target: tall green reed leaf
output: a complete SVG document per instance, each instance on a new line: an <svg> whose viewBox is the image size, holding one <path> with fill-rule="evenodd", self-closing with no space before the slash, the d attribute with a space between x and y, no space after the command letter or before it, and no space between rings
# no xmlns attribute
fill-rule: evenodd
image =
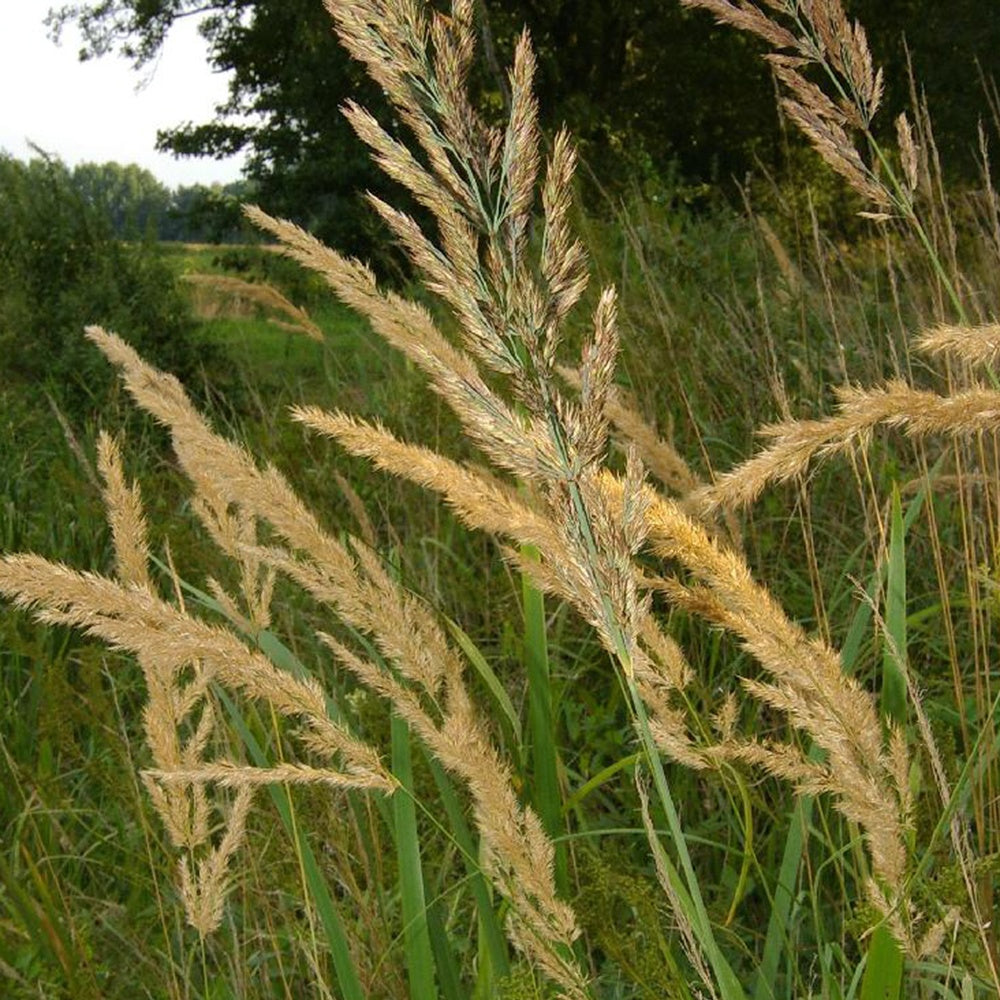
<svg viewBox="0 0 1000 1000"><path fill-rule="evenodd" d="M460 625L446 616L445 622L451 634L485 685L492 701L500 713L499 720L512 744L512 749L519 759L523 758L523 743L521 723L510 697L483 653Z"/></svg>
<svg viewBox="0 0 1000 1000"><path fill-rule="evenodd" d="M898 489L894 489L891 519L890 557L877 565L866 586L864 599L858 601L840 651L842 667L846 674L853 674L864 641L872 627L873 603L887 578L894 581L887 585L891 610L887 610L886 619L895 623L898 635L900 629L899 616L903 615L902 627L905 631L905 535L920 515L927 495L926 488L922 487L902 512ZM770 1000L777 997L774 989L782 952L793 946L789 922L801 862L816 800L811 796L803 796L797 800L792 811L777 881L775 885L761 962L755 981L754 1000ZM878 962L883 956L895 964L896 960L883 939L878 946L885 951L875 957ZM940 469L941 458L929 475L932 481ZM815 762L819 759L816 749L812 747L808 756ZM903 712L905 716L905 679Z"/></svg>
<svg viewBox="0 0 1000 1000"><path fill-rule="evenodd" d="M793 947L790 920L802 860L808 837L808 830L814 806L814 799L810 796L803 796L797 800L791 815L780 866L771 900L769 919L761 961L755 976L753 1000L778 1000L777 983L782 956L789 953Z"/></svg>
<svg viewBox="0 0 1000 1000"><path fill-rule="evenodd" d="M363 987L351 953L348 936L329 887L307 838L295 817L293 801L287 785L267 785L269 796L291 841L300 865L306 889L319 917L343 1000L367 1000L367 995ZM225 708L231 724L240 737L253 763L262 768L269 766L268 757L247 724L238 706L224 690L216 689L216 695Z"/></svg>
<svg viewBox="0 0 1000 1000"><path fill-rule="evenodd" d="M723 1000L745 1000L745 994L741 984L719 946L701 894L700 883L687 847L686 838L669 787L659 752L655 745L644 703L632 677L627 681L637 719L637 729L660 804L663 808L672 843L684 875L683 879L651 828L647 839L670 885L674 905L680 909L679 918L685 920L712 973Z"/></svg>
<svg viewBox="0 0 1000 1000"><path fill-rule="evenodd" d="M478 932L477 996L490 997L494 993L496 981L507 977L510 971L506 943L501 922L496 912L488 883L479 864L474 840L452 782L438 761L424 748L424 757L433 777L444 807L451 834L465 861L468 880L476 906Z"/></svg>
<svg viewBox="0 0 1000 1000"><path fill-rule="evenodd" d="M437 975L440 985L440 994L443 1000L466 1000L467 996L462 987L458 966L445 920L446 910L444 900L438 897L427 906L427 925L430 942L434 957Z"/></svg>
<svg viewBox="0 0 1000 1000"><path fill-rule="evenodd" d="M887 557L885 615L886 640L884 644L882 668L881 706L883 716L899 726L905 726L907 714L906 652L907 648L906 532L898 486L894 486L890 505L890 531Z"/></svg>
<svg viewBox="0 0 1000 1000"><path fill-rule="evenodd" d="M428 930L427 909L419 833L417 829L409 725L394 714L391 721L392 772L402 786L393 797L394 836L399 870L399 883L403 922L403 931L408 979L412 996L435 996L435 961Z"/></svg>
<svg viewBox="0 0 1000 1000"><path fill-rule="evenodd" d="M882 669L881 709L884 717L894 726L905 727L907 711L906 651L907 647L906 599L906 531L898 486L894 485L891 499L888 550L886 567L885 634ZM867 954L867 962L861 989L861 1000L897 1000L902 989L904 963L901 949L886 926L875 927Z"/></svg>
<svg viewBox="0 0 1000 1000"><path fill-rule="evenodd" d="M548 834L555 843L555 870L557 887L565 894L569 886L568 859L564 835L566 831L558 773L559 763L555 735L557 727L552 704L553 685L550 667L544 597L526 574L522 576L522 602L524 618L523 658L527 683L531 752L532 802ZM538 561L538 552L531 546L524 546L522 552L524 559Z"/></svg>

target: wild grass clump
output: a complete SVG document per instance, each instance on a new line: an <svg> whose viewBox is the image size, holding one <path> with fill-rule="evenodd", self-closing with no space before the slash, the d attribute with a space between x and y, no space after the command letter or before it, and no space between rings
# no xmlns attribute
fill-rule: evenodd
<svg viewBox="0 0 1000 1000"><path fill-rule="evenodd" d="M978 788L974 813L979 850L992 848L981 776L994 774L992 715L978 714L958 777L950 774L908 658L907 539L942 470L921 450L916 497L904 507L898 483L885 507L875 503L871 539L882 550L839 650L825 621L810 633L752 571L739 512L777 482L795 480L807 505L806 472L817 458L848 455L858 469L878 427L943 441L967 487L970 457L989 453L1000 394L971 375L935 393L900 378L873 389L846 389L834 415L770 427L773 444L723 476L697 472L614 382L619 354L619 297L611 285L595 294L582 351L567 358L567 327L589 284L587 255L571 224L575 152L565 131L544 142L533 92L534 58L527 32L518 40L509 76L510 114L500 129L484 122L467 97L475 42L473 0L455 0L447 17L409 0L328 0L339 38L389 98L409 144L352 101L344 113L381 168L431 216L427 229L379 197L370 200L450 319L378 283L371 269L255 206L246 213L407 359L450 410L476 455L448 455L355 413L301 404L291 417L355 457L439 495L463 524L492 537L521 587L526 725L503 683L469 635L403 584L397 549L386 546L350 488L358 532L329 530L277 470L213 430L176 379L155 369L118 335L90 326L86 336L117 369L133 400L169 432L176 460L193 488L192 509L232 572L195 590L171 559L153 559L140 489L126 479L119 442L102 436L98 463L114 548L114 575L96 575L25 553L0 559L0 591L47 623L80 628L135 657L145 680L143 786L176 857L176 892L201 943L222 925L237 852L252 860L258 848L248 832L265 785L296 852L314 940L321 930L341 995L354 999L380 992L351 925L336 904L287 788L323 788L343 802L370 863L374 828L389 829L395 868L391 897L353 883L363 907L394 907L411 997L528 993L584 998L660 984L681 996L756 997L813 993L814 985L796 950L808 939L817 951L823 995L845 984L860 997L901 996L906 986L961 997L998 986L988 856L973 849L962 823L966 794ZM874 224L901 220L928 254L946 306L961 312L961 294L918 211L921 154L906 117L898 119L898 169L870 132L882 89L863 34L836 3L693 3L766 40L785 96L783 107L832 167L869 201ZM557 633L553 606L572 609L600 646L630 734L619 759L568 795L566 749L557 743L550 637ZM597 905L579 882L604 877L574 844L589 831L584 800L625 770L630 842L642 844L642 870L603 897L626 900L623 919L654 922L603 935L576 912ZM783 855L766 868L754 852L751 783L766 774L795 792ZM743 838L737 868L724 850L723 872L736 885L729 900L712 879L719 855L688 833L698 798L730 809ZM844 918L831 936L816 893L813 937L800 929L791 888L813 862L836 870ZM969 366L993 361L995 329L969 329L964 312L922 337L921 347ZM281 596L293 586L309 598L313 667L275 633ZM739 664L706 677L681 640L708 635ZM766 905L759 937L731 931L750 882ZM872 627L881 658L879 701L854 667ZM932 865L954 866L961 897L935 899ZM664 954L647 968L622 940L647 932ZM825 857L805 847L817 800ZM250 286L302 326L309 320L284 299ZM428 843L450 860L439 880ZM935 827L919 820L930 803L943 811ZM951 556L934 549L945 590ZM994 497L989 462L976 486Z"/></svg>

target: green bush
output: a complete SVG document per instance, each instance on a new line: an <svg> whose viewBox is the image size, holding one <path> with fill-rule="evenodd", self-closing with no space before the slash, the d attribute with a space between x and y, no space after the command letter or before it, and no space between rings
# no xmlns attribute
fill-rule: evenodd
<svg viewBox="0 0 1000 1000"><path fill-rule="evenodd" d="M116 331L175 374L190 377L206 359L204 345L195 345L193 320L180 290L153 242L122 243L114 238L109 220L75 191L69 170L59 161L45 157L26 163L0 155L0 376L7 387L44 388L72 411L81 412L100 399L111 382L105 366L97 363L83 336L84 325L95 323Z"/></svg>

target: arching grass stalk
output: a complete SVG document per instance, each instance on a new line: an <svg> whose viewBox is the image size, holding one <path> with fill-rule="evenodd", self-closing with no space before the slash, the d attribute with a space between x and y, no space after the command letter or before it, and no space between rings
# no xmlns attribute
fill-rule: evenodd
<svg viewBox="0 0 1000 1000"><path fill-rule="evenodd" d="M769 13L751 3L726 0L680 0L683 6L709 10L719 22L754 34L774 47L765 57L788 94L779 101L787 117L803 132L826 163L872 205L873 211L864 214L880 222L895 216L905 219L920 243L961 324L969 325L969 315L916 210L915 195L920 182L919 155L905 111L895 120L904 177L900 177L886 149L876 138L870 126L881 105L882 87L881 70L875 68L862 25L849 20L839 0L789 0L783 4L767 3ZM832 89L834 100L804 76L802 70L809 65L818 66ZM873 170L857 152L849 130L859 131L880 170ZM775 15L784 13L794 31L789 31ZM995 387L1000 388L993 372L989 373Z"/></svg>
<svg viewBox="0 0 1000 1000"><path fill-rule="evenodd" d="M566 484L590 562L595 586L600 594L607 632L612 638L614 651L629 695L630 709L646 762L651 774L658 801L663 810L684 877L683 882L667 856L663 855L664 864L674 892L684 911L678 918L687 921L713 972L724 1000L743 1000L744 991L718 945L702 896L697 875L687 848L685 837L664 770L661 754L652 733L645 704L636 684L634 664L628 643L609 594L601 586L599 575L594 571L600 559L590 514L578 483L574 479L562 426L554 407L550 410L548 423L566 474Z"/></svg>
<svg viewBox="0 0 1000 1000"><path fill-rule="evenodd" d="M578 302L586 282L585 255L567 226L575 157L564 133L555 136L542 189L541 259L534 264L527 250L541 146L532 87L534 61L526 35L518 42L512 73L511 115L503 131L487 127L472 109L461 85L473 42L469 4L456 2L450 18L435 14L426 22L413 6L354 1L329 5L345 44L383 88L415 135L428 167L361 109L349 105L347 116L388 174L404 185L437 218L437 241L428 236L412 218L374 198L373 205L402 243L427 288L441 297L457 319L457 346L444 336L424 309L378 287L371 273L290 224L250 208L250 217L281 240L288 255L323 274L343 301L367 315L376 331L419 366L497 472L483 472L397 439L383 428L346 415L305 408L295 411L298 419L384 469L440 492L468 524L543 553L538 565L509 548L506 557L546 590L569 602L594 629L632 690L628 696L645 754L656 750L687 766L705 770L731 758L763 766L803 789L835 791L840 809L863 824L880 882L891 894L903 865L904 745L896 738L887 754L869 696L843 678L834 650L807 637L751 576L745 562L717 546L709 532L680 507L647 487L635 449L621 478L605 470L609 422L607 408L618 351L615 292L605 288L593 311L593 334L581 357L579 401L563 397L555 386L556 357L566 313ZM727 737L722 746L702 748L691 739L686 717L670 703L691 673L682 654L651 614L650 583L635 562L649 535L653 551L665 560L678 560L699 585L664 578L654 586L677 604L737 634L776 681L744 683L749 693L786 713L829 751L829 762L812 766L792 747ZM690 895L689 917L719 969L723 969L678 824L673 831ZM650 757L657 797L668 817L672 810L662 763ZM526 500L500 474L511 474L528 486ZM894 906L876 885L872 895L880 911ZM412 80L429 65L437 76L433 82ZM468 164L475 165L473 190L466 181ZM432 61L422 54L430 39L436 52Z"/></svg>

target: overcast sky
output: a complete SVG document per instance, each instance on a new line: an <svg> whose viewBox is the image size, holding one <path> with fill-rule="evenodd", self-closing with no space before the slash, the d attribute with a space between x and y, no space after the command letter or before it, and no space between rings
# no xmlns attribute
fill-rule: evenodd
<svg viewBox="0 0 1000 1000"><path fill-rule="evenodd" d="M23 160L31 156L28 140L72 165L82 161L136 163L147 168L169 186L234 180L240 175L240 160L217 161L202 157L178 159L155 151L156 130L189 121L200 123L211 119L214 106L226 98L226 78L209 70L206 45L197 33L197 24L185 19L173 28L159 62L135 73L128 61L112 55L82 63L78 61L79 36L68 28L59 47L49 40L43 21L49 8L60 5L60 0L0 0L0 148Z"/></svg>

